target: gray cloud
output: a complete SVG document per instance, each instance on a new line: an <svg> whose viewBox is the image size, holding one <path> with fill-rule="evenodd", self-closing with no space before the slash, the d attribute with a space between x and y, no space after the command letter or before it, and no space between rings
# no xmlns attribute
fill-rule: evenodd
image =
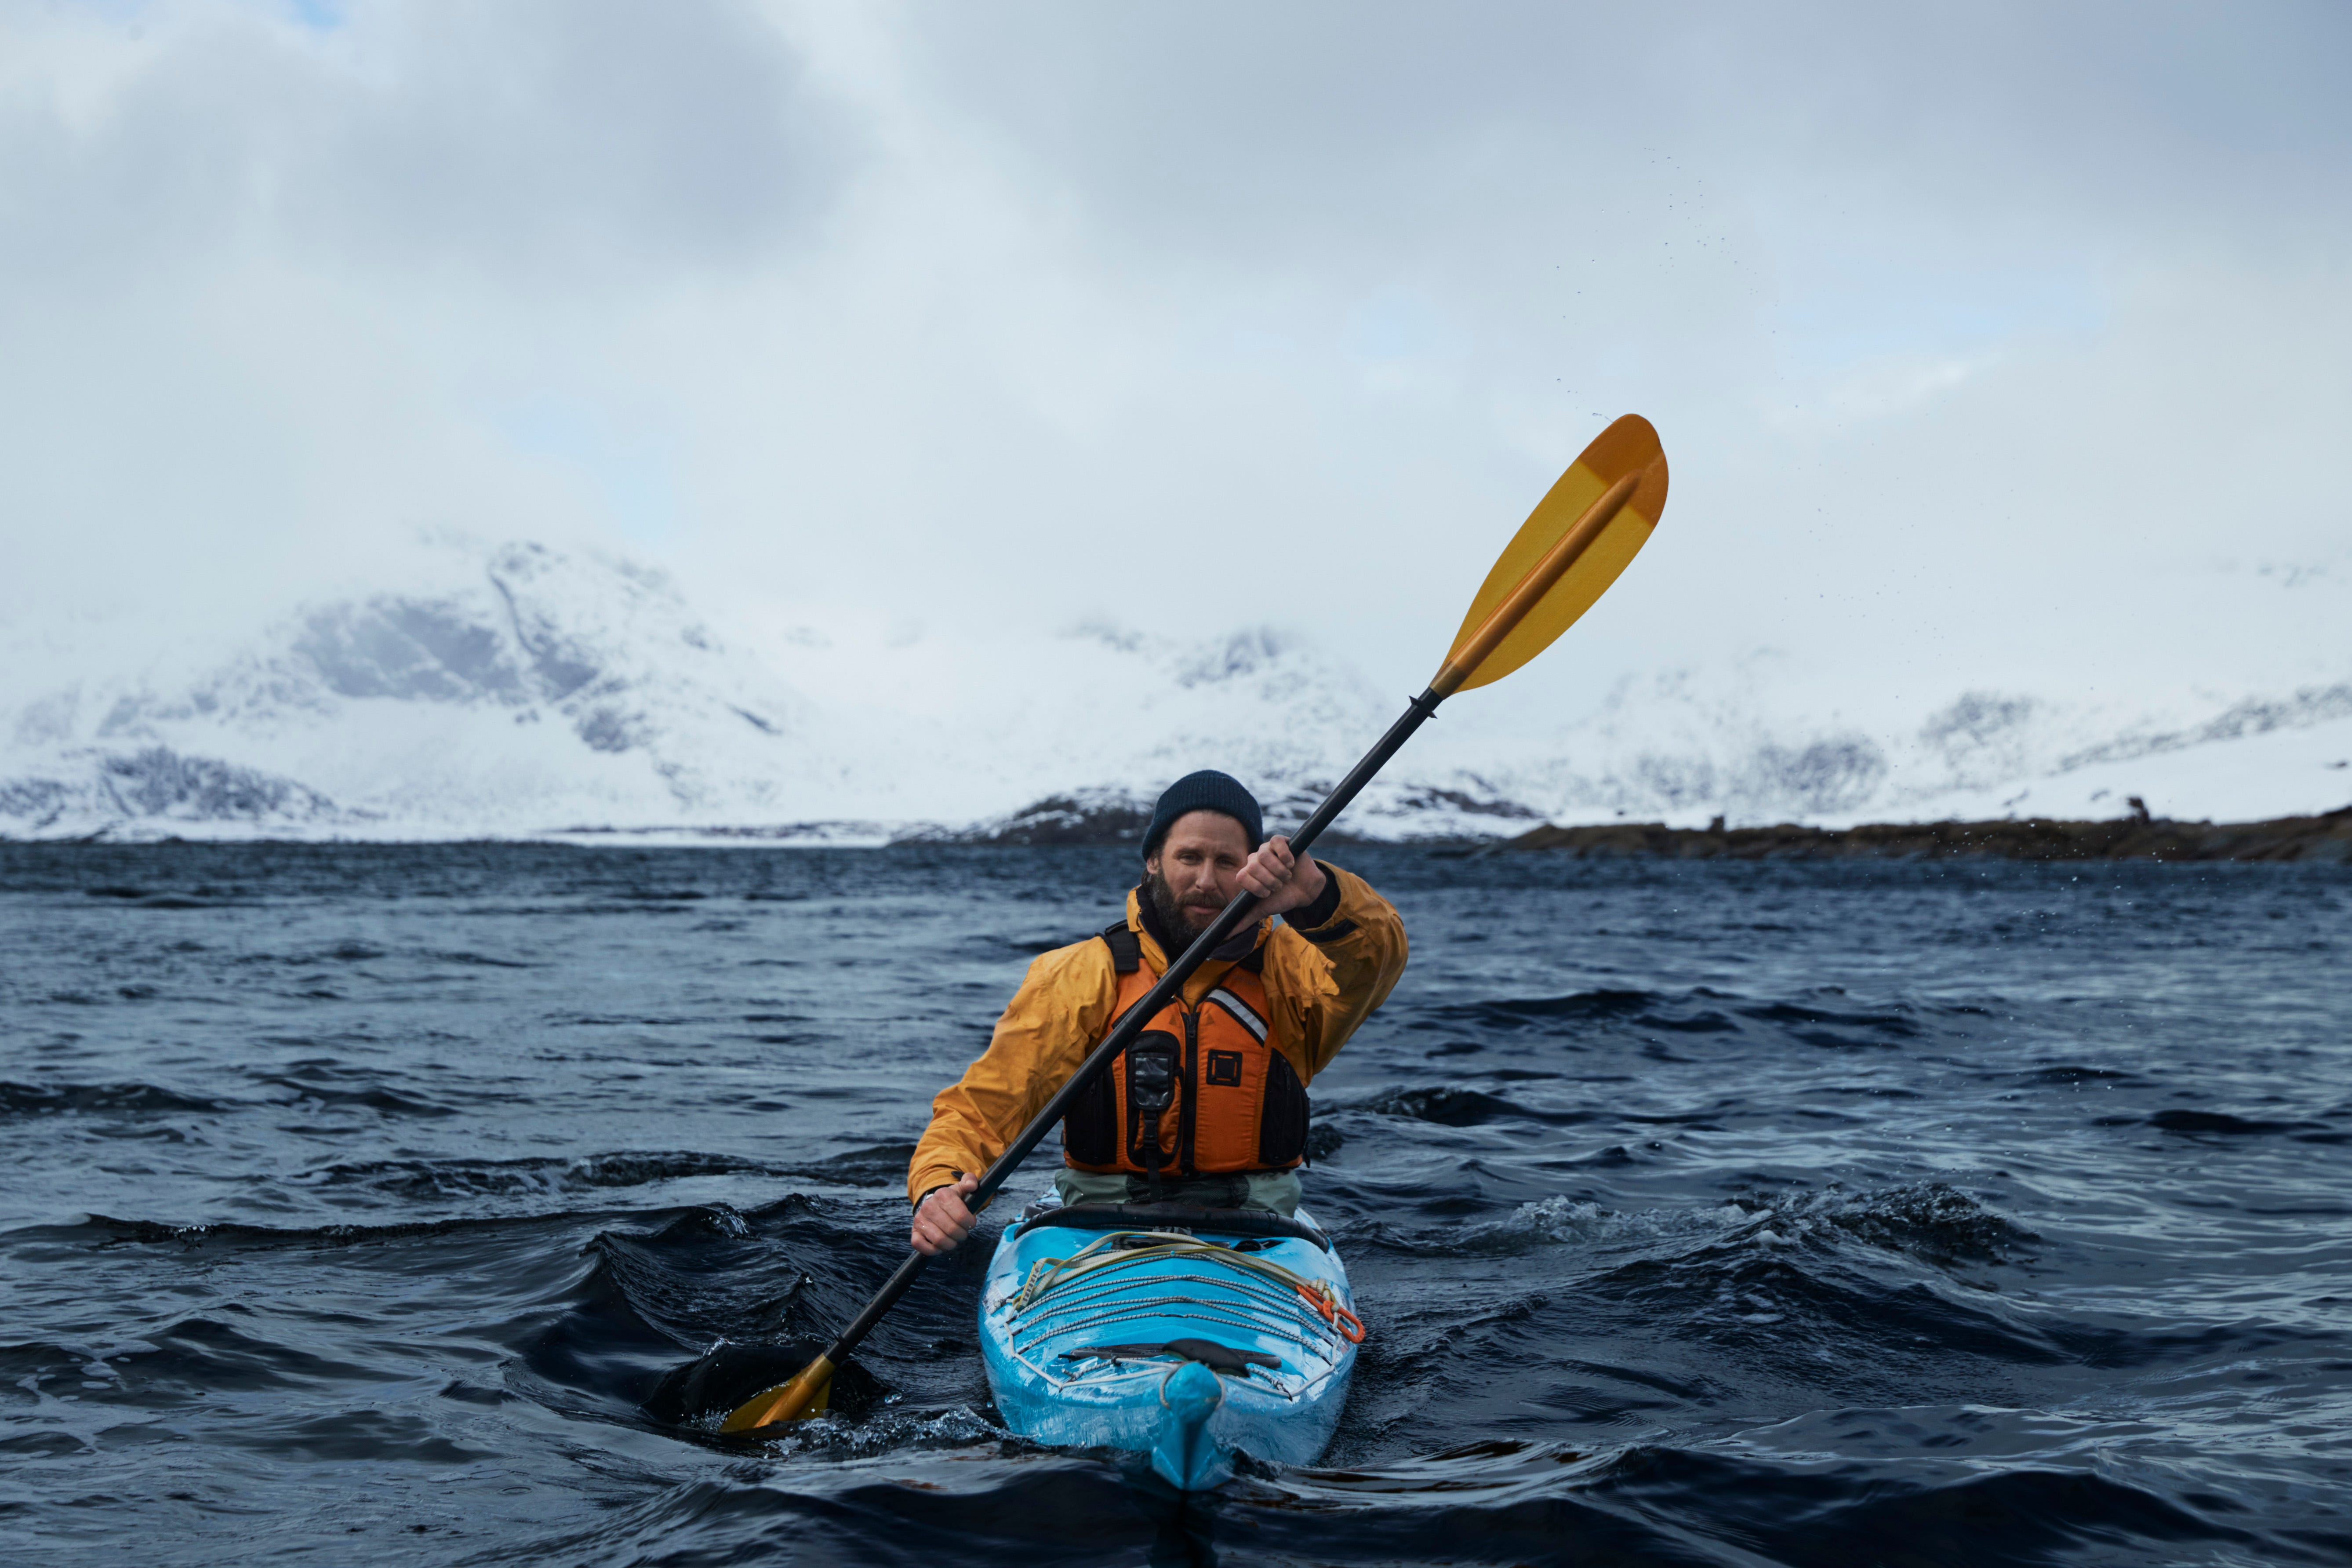
<svg viewBox="0 0 2352 1568"><path fill-rule="evenodd" d="M1945 11L1861 5L1688 5L1663 13L1524 3L1443 8L1407 4L1112 7L1037 3L929 9L910 44L944 98L1084 191L1089 215L1116 216L1160 242L1222 249L1241 231L1259 242L1337 230L1377 231L1383 249L1444 242L1448 229L1420 229L1418 220L1470 217L1472 231L1588 224L1582 193L1622 184L1659 191L1656 164L1626 159L1643 152L1706 160L1725 176L1794 188L1857 178L1890 202L2011 209L2061 221L2149 206L2204 213L2252 210L2276 223L2281 195L2341 179L2352 118L2335 79L2352 36L2352 16L2325 4L2251 6L2226 26L2200 5L1984 5Z"/></svg>
<svg viewBox="0 0 2352 1568"><path fill-rule="evenodd" d="M857 151L855 125L812 87L798 50L749 5L719 0L661 6L656 16L624 0L542 0L487 7L449 2L403 16L402 53L415 64L391 85L359 94L360 105L309 164L313 223L356 251L397 259L422 247L512 272L526 287L570 275L601 276L617 257L649 271L667 266L745 266L807 236L837 191Z"/></svg>
<svg viewBox="0 0 2352 1568"><path fill-rule="evenodd" d="M619 0L530 0L493 6L416 0L354 10L349 35L321 37L259 15L225 8L161 7L150 23L163 37L128 53L121 78L78 106L37 76L0 100L1 255L103 288L241 250L278 247L393 280L421 267L486 275L500 287L535 291L572 282L647 284L677 268L749 266L808 237L859 156L856 124L810 83L801 52L751 5L733 0L682 0L654 14Z"/></svg>

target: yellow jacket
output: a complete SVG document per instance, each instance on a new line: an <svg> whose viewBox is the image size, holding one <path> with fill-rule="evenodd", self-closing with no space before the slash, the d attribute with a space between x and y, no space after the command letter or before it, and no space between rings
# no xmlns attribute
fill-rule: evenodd
<svg viewBox="0 0 2352 1568"><path fill-rule="evenodd" d="M1108 944L1091 937L1038 957L996 1024L987 1050L932 1101L932 1118L909 1163L909 1200L992 1163L1108 1031L1119 982ZM1398 912L1362 879L1327 862L1318 862L1340 888L1337 909L1322 925L1304 931L1265 919L1258 926L1265 962L1261 976L1270 1005L1269 1038L1306 1084L1328 1063L1358 1026L1389 994L1407 963L1407 941ZM1126 924L1139 935L1144 966L1156 976L1169 961L1140 919L1138 892L1129 891ZM1187 1005L1197 1005L1233 965L1212 959L1192 974L1183 989Z"/></svg>

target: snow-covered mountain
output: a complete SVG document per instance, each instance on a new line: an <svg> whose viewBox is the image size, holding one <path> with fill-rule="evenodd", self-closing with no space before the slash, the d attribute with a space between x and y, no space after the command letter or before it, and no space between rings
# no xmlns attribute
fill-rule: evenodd
<svg viewBox="0 0 2352 1568"><path fill-rule="evenodd" d="M1853 712L1830 681L1786 670L1769 655L1725 669L1658 673L1622 682L1592 712L1566 724L1488 748L1479 773L1558 823L1642 816L1693 826L1720 814L1735 824L1787 821L1834 826L1866 821L2122 816L2137 795L2158 813L2185 818L2250 819L2330 809L2352 799L2352 678L2275 692L2188 691L2127 699L2081 692L2053 679L2043 691L1963 686L1919 711Z"/></svg>
<svg viewBox="0 0 2352 1568"><path fill-rule="evenodd" d="M1201 764L1227 767L1262 793L1277 820L1300 816L1402 707L1325 648L1264 627L1195 641L1151 637L1113 625L959 636L792 629L761 643L715 631L661 574L620 557L527 543L445 549L401 586L311 603L213 656L0 690L0 835L461 837L578 832L750 833L780 839L877 841L895 835L991 830L1042 840L1133 811L1170 779ZM2245 818L2328 809L2352 797L2352 678L2274 692L2216 691L2146 701L1962 684L1923 710L1857 710L1845 685L1763 653L1735 666L1628 678L1589 710L1537 721L1523 704L1465 709L1425 731L1343 824L1370 837L1495 836L1548 820L1804 821L2123 815L2137 795L2161 815Z"/></svg>
<svg viewBox="0 0 2352 1568"><path fill-rule="evenodd" d="M659 575L632 563L520 543L495 550L442 584L308 606L211 668L68 685L23 701L6 721L7 763L0 777L0 823L20 832L88 832L121 820L291 830L493 833L649 820L774 820L786 816L824 765L804 734L805 705L759 662L720 644Z"/></svg>

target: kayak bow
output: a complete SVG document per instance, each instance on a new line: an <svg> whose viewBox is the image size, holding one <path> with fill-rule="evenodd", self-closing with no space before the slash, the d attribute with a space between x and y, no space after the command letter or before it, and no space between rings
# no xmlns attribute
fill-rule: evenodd
<svg viewBox="0 0 2352 1568"><path fill-rule="evenodd" d="M1045 1445L1116 1447L1149 1456L1153 1469L1177 1489L1208 1489L1230 1477L1237 1451L1288 1465L1312 1464L1331 1439L1363 1335L1340 1259L1312 1225L1255 1211L1171 1211L1155 1225L1151 1207L1041 1208L1006 1227L991 1262L979 1316L983 1355L998 1408L1012 1430Z"/></svg>

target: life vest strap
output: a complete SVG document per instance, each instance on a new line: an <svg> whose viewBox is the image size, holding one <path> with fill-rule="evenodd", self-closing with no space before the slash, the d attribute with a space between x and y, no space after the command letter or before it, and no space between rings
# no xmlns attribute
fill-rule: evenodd
<svg viewBox="0 0 2352 1568"><path fill-rule="evenodd" d="M1110 951L1116 973L1124 974L1135 973L1141 965L1141 949L1139 936L1123 920L1104 929L1098 935Z"/></svg>

